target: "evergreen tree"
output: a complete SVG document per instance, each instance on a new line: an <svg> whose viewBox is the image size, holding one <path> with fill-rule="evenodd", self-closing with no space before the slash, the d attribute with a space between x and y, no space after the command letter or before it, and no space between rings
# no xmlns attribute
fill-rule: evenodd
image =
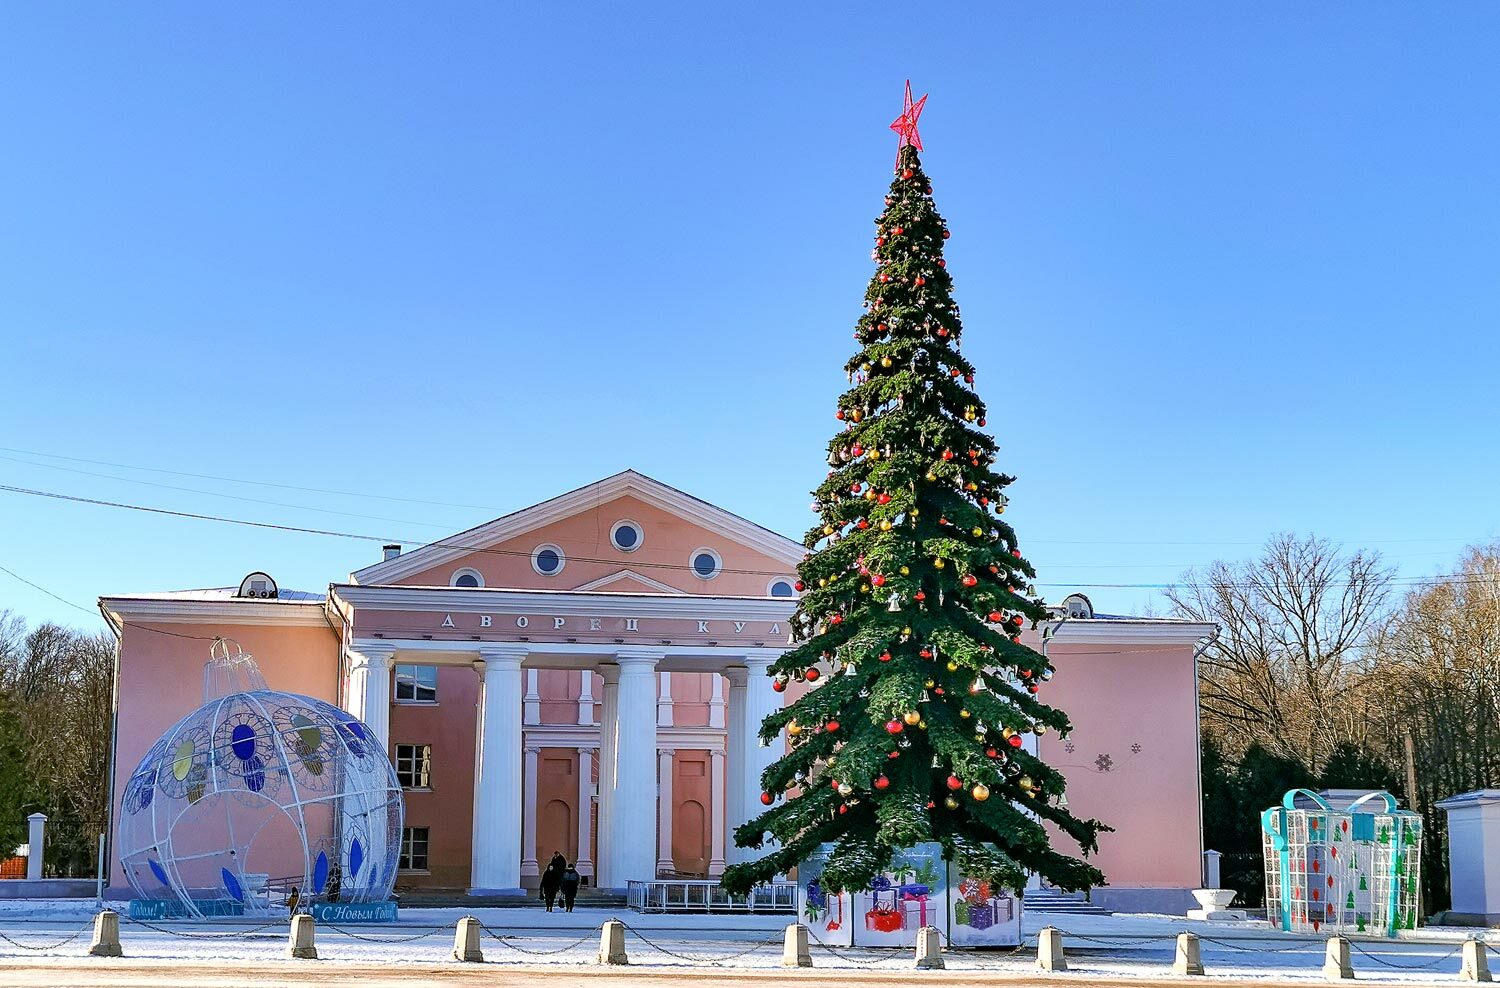
<svg viewBox="0 0 1500 988"><path fill-rule="evenodd" d="M828 445L829 476L814 494L819 521L804 540L811 552L799 568L801 599L792 623L799 642L771 667L778 691L795 679L817 685L762 724L761 738L779 747L784 729L791 749L763 773L761 801L771 807L734 833L739 846L772 849L725 872L724 886L740 891L797 865L826 841L837 847L819 881L830 891L862 888L902 849L933 840L968 874L1019 889L1033 870L1061 889L1076 890L1103 883L1097 868L1052 849L1043 823L1049 820L1091 853L1103 824L1075 818L1058 801L1065 788L1062 776L1023 749L1023 737L1071 727L1065 715L1037 698L1052 672L1043 656L1020 641L1023 627L1048 618L1013 530L1001 518L1011 477L992 470L998 446L984 431L987 409L972 388L975 370L959 351L963 329L943 255L948 229L936 211L918 153L904 132L895 174L877 229L873 257L877 265L855 333L861 348L846 365L852 387L837 402L842 429Z"/></svg>

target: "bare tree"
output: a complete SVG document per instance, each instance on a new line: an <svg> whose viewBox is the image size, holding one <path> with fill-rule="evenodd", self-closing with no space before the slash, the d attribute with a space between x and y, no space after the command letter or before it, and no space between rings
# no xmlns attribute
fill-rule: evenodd
<svg viewBox="0 0 1500 988"><path fill-rule="evenodd" d="M1176 614L1219 624L1221 633L1202 655L1200 686L1204 728L1234 754L1253 743L1301 762L1315 773L1340 741L1364 742L1369 726L1360 701L1369 664L1368 647L1390 591L1392 574L1377 554L1358 551L1346 555L1326 540L1287 533L1272 537L1257 559L1234 563L1216 561L1203 571L1189 571L1166 594Z"/></svg>

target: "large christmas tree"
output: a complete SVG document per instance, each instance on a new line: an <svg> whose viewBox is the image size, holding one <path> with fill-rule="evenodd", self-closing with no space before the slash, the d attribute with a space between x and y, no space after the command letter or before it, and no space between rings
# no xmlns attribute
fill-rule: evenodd
<svg viewBox="0 0 1500 988"><path fill-rule="evenodd" d="M986 407L972 388L975 370L959 351L963 330L942 251L949 235L920 162L916 122L926 98L913 105L908 84L905 113L891 126L901 134L896 173L874 236L876 267L854 335L861 348L846 365L852 385L839 399L835 416L843 426L827 447L830 471L813 504L821 519L805 538L811 552L799 569L801 599L793 622L800 642L771 668L778 691L795 679L816 686L765 721L760 737L780 747L783 730L790 750L763 773L761 801L771 807L735 832L738 845L771 850L726 872L723 885L738 892L795 866L825 842L836 844L820 882L830 891L863 888L900 850L935 840L966 874L1020 889L1030 871L1069 891L1103 883L1096 867L1052 849L1042 821L1050 821L1091 852L1102 824L1073 817L1061 803L1064 778L1024 749L1026 735L1070 730L1066 716L1037 697L1052 673L1044 656L1021 642L1022 628L1048 618L1013 529L1000 518L1012 478L993 469L997 445L986 432Z"/></svg>

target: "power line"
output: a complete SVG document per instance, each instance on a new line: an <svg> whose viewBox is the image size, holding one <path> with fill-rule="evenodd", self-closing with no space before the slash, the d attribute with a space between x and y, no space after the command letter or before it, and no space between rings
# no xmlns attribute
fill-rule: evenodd
<svg viewBox="0 0 1500 988"><path fill-rule="evenodd" d="M131 470L327 495L365 498L412 504L470 509L507 513L513 508L412 498L366 492L319 488L268 481L214 475L86 458L25 449L0 446L0 452ZM78 470L68 470L80 474L208 496L222 497L276 506L376 520L438 528L445 527L438 524L354 513L173 486ZM1162 547L1263 546L1265 541L1213 540L1029 539L1028 545L1105 545ZM1472 536L1375 539L1343 539L1339 541L1369 545L1426 544L1449 542L1466 543ZM54 469L68 469L44 463L1 457L18 463Z"/></svg>
<svg viewBox="0 0 1500 988"><path fill-rule="evenodd" d="M8 485L0 485L0 491L64 501L173 517L302 534L307 534L377 543L395 543L407 541L398 536L379 536L212 515L98 499ZM1034 581L1036 586L1053 588L1165 590L1178 585L1174 583L1059 583ZM511 557L529 557L533 554L524 550L510 550L440 540L423 546ZM1493 579L1487 576L1455 574L1450 576L1421 578L1394 578L1391 584L1412 586L1487 581ZM633 561L631 567L684 571L692 570L692 565ZM786 572L725 568L721 572L769 577L784 576ZM619 560L578 556L577 561L611 565ZM1348 581L1332 581L1328 587L1346 586ZM1227 584L1234 587L1253 588L1252 584Z"/></svg>
<svg viewBox="0 0 1500 988"><path fill-rule="evenodd" d="M4 566L0 564L0 570L18 581L65 605L97 618L101 617L98 610L89 608L67 599L29 580ZM162 630L141 625L134 625L140 630L162 635L173 637L205 641L213 641L217 638L206 636L199 636Z"/></svg>

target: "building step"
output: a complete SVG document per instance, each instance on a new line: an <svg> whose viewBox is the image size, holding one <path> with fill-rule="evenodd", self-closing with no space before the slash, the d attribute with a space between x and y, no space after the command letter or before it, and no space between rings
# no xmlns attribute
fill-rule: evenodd
<svg viewBox="0 0 1500 988"><path fill-rule="evenodd" d="M1028 890L1024 897L1024 908L1028 911L1042 913L1054 913L1080 915L1109 915L1110 911L1086 900L1081 893L1063 893L1046 890Z"/></svg>
<svg viewBox="0 0 1500 988"><path fill-rule="evenodd" d="M461 890L407 890L399 894L399 905L410 908L450 908L473 907L511 908L546 908L538 894L533 892L522 895L471 895ZM575 908L599 909L614 908L624 909L626 902L626 895L592 890L581 890L575 900ZM554 908L561 908L560 896Z"/></svg>

